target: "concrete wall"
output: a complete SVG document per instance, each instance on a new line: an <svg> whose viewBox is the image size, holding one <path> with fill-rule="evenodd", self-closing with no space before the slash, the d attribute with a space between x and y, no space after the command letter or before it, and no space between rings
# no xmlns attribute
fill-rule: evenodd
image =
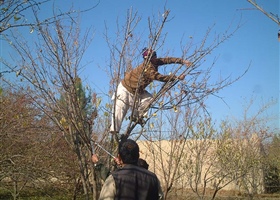
<svg viewBox="0 0 280 200"><path fill-rule="evenodd" d="M229 145L221 144L217 141L216 140L204 140L173 140L169 141L165 140L159 141L138 141L140 149L140 157L146 160L149 165L149 170L156 173L161 182L163 189L167 189L172 182L172 187L179 188L186 188L197 187L197 189L201 189L205 188L210 189L215 189L215 187L221 187L225 190L233 191L240 191L253 192L253 188L258 193L263 193L263 174L260 163L257 163L259 154L258 143L250 141L250 145L245 141L234 141L229 142Z"/></svg>

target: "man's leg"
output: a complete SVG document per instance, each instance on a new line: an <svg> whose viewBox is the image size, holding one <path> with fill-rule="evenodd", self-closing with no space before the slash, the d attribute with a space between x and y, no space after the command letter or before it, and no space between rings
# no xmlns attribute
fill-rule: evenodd
<svg viewBox="0 0 280 200"><path fill-rule="evenodd" d="M143 93L139 95L139 100L140 102L138 110L139 114L139 117L146 117L148 113L149 107L151 106L149 106L153 99L153 97L149 92L145 91Z"/></svg>
<svg viewBox="0 0 280 200"><path fill-rule="evenodd" d="M129 108L129 92L125 89L121 83L120 83L117 89L116 98L114 94L112 98L112 99L115 104L115 108L112 114L110 130L111 133L119 133L119 130L120 132L122 122Z"/></svg>
<svg viewBox="0 0 280 200"><path fill-rule="evenodd" d="M143 93L139 94L138 98L136 100L136 106L134 110L132 115L133 115L132 121L133 121L139 124L143 127L145 124L144 116L145 117L147 117L148 109L149 109L149 105L153 98L151 94L146 91Z"/></svg>

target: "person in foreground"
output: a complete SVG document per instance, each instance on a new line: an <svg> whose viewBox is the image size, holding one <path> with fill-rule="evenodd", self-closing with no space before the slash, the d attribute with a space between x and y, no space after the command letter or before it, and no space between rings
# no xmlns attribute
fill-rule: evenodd
<svg viewBox="0 0 280 200"><path fill-rule="evenodd" d="M139 166L148 170L149 166L150 165L146 162L147 161L141 158L139 158L138 161L138 166ZM160 200L164 198L164 196L161 186L159 179L158 181L158 185L159 189L158 187L159 193L159 198Z"/></svg>
<svg viewBox="0 0 280 200"><path fill-rule="evenodd" d="M118 157L122 165L122 168L112 172L106 180L102 188L100 195L99 200L115 200L119 199L132 200L153 200L160 199L161 195L159 193L159 182L157 176L153 173L137 165L139 157L139 147L135 140L127 139L120 142L118 149Z"/></svg>

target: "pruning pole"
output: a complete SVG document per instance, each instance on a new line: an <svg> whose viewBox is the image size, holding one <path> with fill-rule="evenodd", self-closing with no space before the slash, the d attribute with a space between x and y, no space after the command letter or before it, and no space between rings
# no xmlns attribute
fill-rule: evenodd
<svg viewBox="0 0 280 200"><path fill-rule="evenodd" d="M94 143L99 147L105 152L113 158L115 159L115 156L113 155L103 147L99 144L96 142Z"/></svg>

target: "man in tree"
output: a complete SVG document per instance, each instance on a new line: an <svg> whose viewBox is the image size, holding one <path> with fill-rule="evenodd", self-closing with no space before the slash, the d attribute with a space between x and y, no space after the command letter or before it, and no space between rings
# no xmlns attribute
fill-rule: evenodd
<svg viewBox="0 0 280 200"><path fill-rule="evenodd" d="M137 165L139 157L139 147L137 143L133 140L129 139L125 139L120 142L118 149L118 157L123 167L115 171L107 178L102 188L99 199L100 200L133 199L143 200L150 199L155 199L155 200L160 198L159 189L159 184L157 176L153 173Z"/></svg>
<svg viewBox="0 0 280 200"><path fill-rule="evenodd" d="M172 57L158 58L155 50L145 48L142 53L144 60L144 62L131 71L126 73L124 78L119 84L117 90L112 99L116 100L111 122L110 132L114 134L119 133L121 126L123 120L129 108L134 108L132 111L132 120L142 125L144 124L143 118L147 113L149 105L153 98L151 94L145 90L148 85L155 80L163 82L167 82L177 80L184 80L186 74L181 74L179 77L174 74L168 75L163 75L158 72L158 67L162 65L171 64L180 64L190 66L191 62L190 61Z"/></svg>

